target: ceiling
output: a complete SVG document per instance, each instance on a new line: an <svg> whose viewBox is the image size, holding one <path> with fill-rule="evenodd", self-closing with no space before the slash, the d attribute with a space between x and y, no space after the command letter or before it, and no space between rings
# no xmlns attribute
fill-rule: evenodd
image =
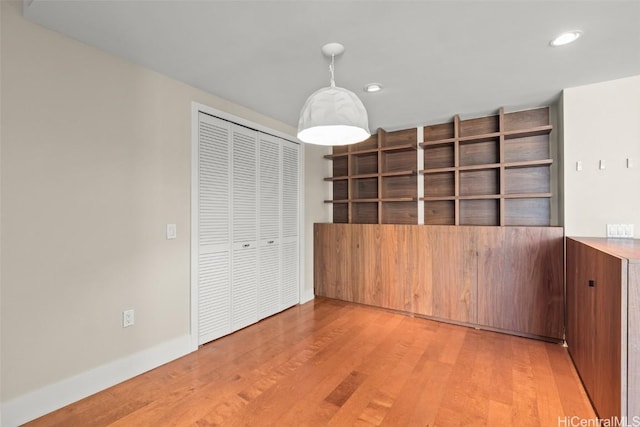
<svg viewBox="0 0 640 427"><path fill-rule="evenodd" d="M82 1L26 0L25 15L28 19L101 49L296 127L299 113L308 95L329 83L328 61L319 50L327 42L339 42L346 46L345 54L336 59L336 84L356 92L369 111L370 128L398 129L448 120L457 112L462 118L490 114L503 105L507 111L555 103L564 88L640 74L640 1L552 1L303 1ZM553 49L548 42L561 32L575 29L583 30L583 37L573 44ZM380 82L385 90L375 94L364 93L363 86L371 82Z"/></svg>

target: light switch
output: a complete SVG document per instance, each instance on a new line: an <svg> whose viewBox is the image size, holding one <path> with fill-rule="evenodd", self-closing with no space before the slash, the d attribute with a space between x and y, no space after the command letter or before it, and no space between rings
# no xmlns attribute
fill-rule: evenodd
<svg viewBox="0 0 640 427"><path fill-rule="evenodd" d="M606 166L605 161L606 160L600 160L599 163L599 168L600 170L604 170Z"/></svg>
<svg viewBox="0 0 640 427"><path fill-rule="evenodd" d="M576 164L576 171L582 171L582 161L577 161Z"/></svg>
<svg viewBox="0 0 640 427"><path fill-rule="evenodd" d="M168 240L172 239L176 239L177 235L177 228L176 224L167 224L166 229L166 239Z"/></svg>
<svg viewBox="0 0 640 427"><path fill-rule="evenodd" d="M632 160L631 158L627 158L626 160L626 164L627 168L632 168L633 164L632 166Z"/></svg>

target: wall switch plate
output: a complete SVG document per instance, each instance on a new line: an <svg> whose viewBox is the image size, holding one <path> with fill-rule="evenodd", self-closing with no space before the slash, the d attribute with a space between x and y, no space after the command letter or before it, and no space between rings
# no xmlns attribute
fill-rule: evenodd
<svg viewBox="0 0 640 427"><path fill-rule="evenodd" d="M631 168L633 167L632 160L631 158L627 158L626 161L626 166L627 168Z"/></svg>
<svg viewBox="0 0 640 427"><path fill-rule="evenodd" d="M166 229L166 239L168 240L172 239L176 239L177 235L177 228L176 224L167 224Z"/></svg>
<svg viewBox="0 0 640 427"><path fill-rule="evenodd" d="M605 160L600 160L599 163L599 168L600 170L604 170L606 168L606 164Z"/></svg>
<svg viewBox="0 0 640 427"><path fill-rule="evenodd" d="M607 224L607 238L634 238L634 224Z"/></svg>
<svg viewBox="0 0 640 427"><path fill-rule="evenodd" d="M123 328L129 327L134 325L135 321L135 314L133 309L127 309L129 310L124 310L122 313L122 324Z"/></svg>
<svg viewBox="0 0 640 427"><path fill-rule="evenodd" d="M576 164L576 171L582 171L582 161L577 161Z"/></svg>

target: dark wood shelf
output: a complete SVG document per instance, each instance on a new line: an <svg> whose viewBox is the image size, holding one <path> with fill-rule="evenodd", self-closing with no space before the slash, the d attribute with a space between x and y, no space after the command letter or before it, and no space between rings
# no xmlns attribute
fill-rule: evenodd
<svg viewBox="0 0 640 427"><path fill-rule="evenodd" d="M417 145L415 144L402 144L404 145L390 146L380 147L380 152L384 152L403 151L408 151L417 150Z"/></svg>
<svg viewBox="0 0 640 427"><path fill-rule="evenodd" d="M552 197L552 193L521 193L519 194L505 194L503 197L506 199L521 199L526 198L530 199L537 198L550 198Z"/></svg>
<svg viewBox="0 0 640 427"><path fill-rule="evenodd" d="M449 172L453 172L457 169L454 167L445 167L441 168L433 168L425 169L418 171L422 174L432 174Z"/></svg>
<svg viewBox="0 0 640 427"><path fill-rule="evenodd" d="M524 138L533 136L548 135L552 130L552 125L543 125L545 126L540 126L533 128L528 129L507 131L503 132L504 137L508 140L518 138Z"/></svg>
<svg viewBox="0 0 640 427"><path fill-rule="evenodd" d="M456 138L447 138L445 139L439 140L427 141L420 143L419 146L424 148L427 147L435 147L443 145L448 145L454 143L456 140Z"/></svg>
<svg viewBox="0 0 640 427"><path fill-rule="evenodd" d="M383 172L379 174L382 177L387 177L406 176L412 176L417 174L416 170L403 170L403 171Z"/></svg>
<svg viewBox="0 0 640 427"><path fill-rule="evenodd" d="M518 168L544 166L549 166L554 163L552 159L544 159L540 160L534 160L528 161L512 162L504 163L504 167L508 169Z"/></svg>

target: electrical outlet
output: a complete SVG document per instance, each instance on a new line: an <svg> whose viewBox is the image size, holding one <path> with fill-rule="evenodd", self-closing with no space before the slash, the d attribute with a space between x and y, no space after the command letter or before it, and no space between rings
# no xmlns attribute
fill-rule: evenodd
<svg viewBox="0 0 640 427"><path fill-rule="evenodd" d="M133 309L127 309L129 310L124 310L122 313L122 324L123 328L130 327L128 326L133 326L135 322L135 314Z"/></svg>

